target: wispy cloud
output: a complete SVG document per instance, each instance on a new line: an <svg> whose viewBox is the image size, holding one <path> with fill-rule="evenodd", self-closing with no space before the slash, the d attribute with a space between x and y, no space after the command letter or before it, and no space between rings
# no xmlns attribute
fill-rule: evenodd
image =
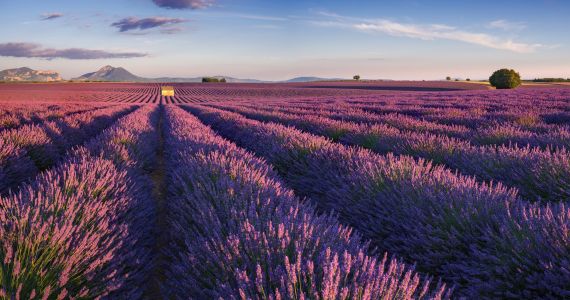
<svg viewBox="0 0 570 300"><path fill-rule="evenodd" d="M526 24L523 22L513 22L500 19L502 20L496 20L488 23L487 26L489 28L494 28L503 30L508 31L516 31L521 30L526 28Z"/></svg>
<svg viewBox="0 0 570 300"><path fill-rule="evenodd" d="M0 56L32 58L53 59L60 58L78 60L103 59L120 58L133 58L149 56L145 53L129 52L113 52L102 50L95 50L79 48L56 49L50 48L45 48L38 44L32 43L0 43Z"/></svg>
<svg viewBox="0 0 570 300"><path fill-rule="evenodd" d="M214 0L152 0L156 5L160 7L172 9L199 9L206 8L214 4Z"/></svg>
<svg viewBox="0 0 570 300"><path fill-rule="evenodd" d="M242 14L232 14L229 16L233 16L238 18L254 20L267 21L275 21L279 22L283 21L287 21L290 19L283 17L270 16L262 15Z"/></svg>
<svg viewBox="0 0 570 300"><path fill-rule="evenodd" d="M405 37L426 40L447 40L458 41L477 45L489 48L504 50L520 53L530 53L545 46L537 43L533 44L517 42L510 39L505 39L485 33L467 31L459 29L455 27L443 24L422 24L400 23L385 19L360 19L342 16L337 14L326 12L321 12L318 14L326 18L324 19L311 21L312 24L320 26L346 28L363 32L374 33L380 33L395 36Z"/></svg>
<svg viewBox="0 0 570 300"><path fill-rule="evenodd" d="M120 32L125 32L133 30L146 30L154 28L161 27L169 26L175 24L179 24L188 21L180 18L153 17L139 19L135 17L128 17L130 18L125 18L111 24L111 26L118 28ZM163 28L163 30L171 29L173 28Z"/></svg>
<svg viewBox="0 0 570 300"><path fill-rule="evenodd" d="M41 15L41 20L52 20L63 17L64 15L64 14L56 12L57 13L46 13Z"/></svg>

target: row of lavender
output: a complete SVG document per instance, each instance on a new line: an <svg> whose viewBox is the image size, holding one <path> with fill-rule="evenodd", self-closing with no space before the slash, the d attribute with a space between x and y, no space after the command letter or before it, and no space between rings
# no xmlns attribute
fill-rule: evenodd
<svg viewBox="0 0 570 300"><path fill-rule="evenodd" d="M157 151L160 140L157 130L162 111L149 104L126 116L85 145L69 152L66 160L36 177L34 181L0 199L0 299L53 299L82 298L141 299L156 267L155 238L156 234L167 234L170 244L162 250L167 257L158 268L165 268L161 296L180 299L208 297L281 299L286 298L435 299L450 298L451 290L415 273L414 268L387 257L368 256L368 247L351 229L341 226L333 216L318 216L310 205L304 204L279 182L277 176L265 162L217 136L194 117L174 106L166 107L166 123L162 133L166 138L168 173L168 232L155 233L156 207L151 195L152 183L149 174L156 170Z"/></svg>
<svg viewBox="0 0 570 300"><path fill-rule="evenodd" d="M422 117L414 117L395 112L389 113L371 112L364 109L356 108L349 105L339 105L335 106L314 104L310 105L306 104L301 105L295 104L277 104L262 106L254 103L240 106L262 109L268 111L302 115L316 115L337 120L360 123L379 124L385 125L405 132L409 131L427 134L436 134L468 141L475 145L503 145L516 144L524 146L547 148L570 148L570 125L548 124L541 121L539 116L526 113L507 118L498 117L494 118L488 116L480 120L478 125L471 123L469 127L464 125L445 122L429 121ZM448 119L452 113L448 112L442 112ZM462 122L469 121L463 118Z"/></svg>
<svg viewBox="0 0 570 300"><path fill-rule="evenodd" d="M90 104L80 103L56 103L42 104L42 103L33 105L21 103L3 103L0 108L0 131L7 129L12 129L17 128L23 125L34 123L40 123L47 120L54 120L62 118L66 116L83 112L104 108L111 105Z"/></svg>
<svg viewBox="0 0 570 300"><path fill-rule="evenodd" d="M449 297L449 291L440 285L429 290L429 280L421 280L412 268L395 260L367 255L367 245L360 242L360 237L329 216L318 216L310 205L303 204L281 183L272 169L266 163L218 136L194 117L174 106L166 106L166 125L164 129L168 167L168 216L171 244L166 250L168 263L164 291L168 298L184 299L188 297L199 299L307 299L437 299Z"/></svg>
<svg viewBox="0 0 570 300"><path fill-rule="evenodd" d="M82 143L112 124L120 117L133 110L136 106L115 105L106 108L91 110L82 113L72 114L62 118L53 120L46 120L38 124L25 125L18 128L0 131L0 193L16 186L25 180L35 175L39 171L47 169L63 158L65 153L74 146Z"/></svg>
<svg viewBox="0 0 570 300"><path fill-rule="evenodd" d="M553 123L564 121L556 117L564 115L568 116L569 109L568 104L570 100L570 89L522 89L514 91L493 91L429 93L396 93L378 94L371 96L339 97L327 97L308 99L292 99L287 102L299 104L312 104L319 103L323 104L346 105L355 108L359 108L384 113L399 113L414 117L422 117L445 123L457 122L466 126L473 127L486 123L492 119L504 121L521 121L522 125L528 120L518 120L520 116L528 115L542 117L544 122Z"/></svg>
<svg viewBox="0 0 570 300"><path fill-rule="evenodd" d="M537 205L520 200L513 191L498 185L480 184L472 178L457 175L442 167L435 167L428 163L408 157L380 156L363 149L346 147L326 139L273 123L260 123L237 114L200 106L184 106L223 135L268 160L298 195L309 197L322 212L333 211L338 213L341 221L352 226L381 249L417 263L419 270L440 276L447 282L458 284L458 294L474 298L488 297L507 298L564 298L570 296L570 279L568 253L570 249L570 210L563 204Z"/></svg>
<svg viewBox="0 0 570 300"><path fill-rule="evenodd" d="M116 299L135 299L141 297L141 289L153 260L148 250L152 245L152 229L153 205L147 169L153 165L157 140L155 126L158 115L154 106L146 106L126 116L83 146L69 152L66 160L40 175L32 182L22 187L19 191L0 198L0 299L91 299L101 297Z"/></svg>
<svg viewBox="0 0 570 300"><path fill-rule="evenodd" d="M310 114L271 112L261 109L242 107L229 104L212 105L212 106L233 111L254 119L281 123L293 126L311 133L324 136L348 145L360 146L382 154L391 153L428 159L437 164L442 164L465 175L475 175L479 180L500 182L508 186L517 188L522 197L531 201L554 202L563 202L570 199L570 154L564 149L557 150L512 146L476 146L467 141L434 134L402 131L388 125L359 123L337 120L316 114Z"/></svg>

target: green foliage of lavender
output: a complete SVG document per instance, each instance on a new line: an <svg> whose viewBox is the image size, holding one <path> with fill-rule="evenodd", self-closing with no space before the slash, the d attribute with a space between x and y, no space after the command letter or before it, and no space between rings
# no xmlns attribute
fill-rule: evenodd
<svg viewBox="0 0 570 300"><path fill-rule="evenodd" d="M458 284L458 294L474 298L488 297L507 298L563 298L569 295L568 284L570 275L567 271L570 265L566 254L570 248L570 238L567 231L570 213L564 204L542 206L525 202L516 197L516 193L499 185L482 184L469 177L459 176L448 170L411 157L379 156L365 150L341 146L328 140L277 124L253 121L233 113L193 105L185 107L222 134L273 163L287 183L300 195L307 196L323 211L336 211L342 223L351 225L381 249L397 254L417 263L420 270L440 276L449 283Z"/></svg>

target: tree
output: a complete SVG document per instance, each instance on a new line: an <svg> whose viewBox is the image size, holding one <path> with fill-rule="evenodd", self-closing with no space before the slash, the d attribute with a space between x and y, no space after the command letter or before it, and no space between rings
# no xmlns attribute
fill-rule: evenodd
<svg viewBox="0 0 570 300"><path fill-rule="evenodd" d="M521 79L519 73L512 69L508 69L504 68L506 69L501 69L496 71L490 76L489 81L492 86L498 89L512 89L518 87L521 83Z"/></svg>
<svg viewBox="0 0 570 300"><path fill-rule="evenodd" d="M467 78L466 81L471 81L471 79L469 78Z"/></svg>
<svg viewBox="0 0 570 300"><path fill-rule="evenodd" d="M355 75L354 74L353 79L358 81L359 79L360 81L360 75Z"/></svg>
<svg viewBox="0 0 570 300"><path fill-rule="evenodd" d="M446 78L447 81L450 81L451 79L450 75L449 77L448 75Z"/></svg>
<svg viewBox="0 0 570 300"><path fill-rule="evenodd" d="M221 83L226 83L227 82L225 78L222 78L218 81Z"/></svg>
<svg viewBox="0 0 570 300"><path fill-rule="evenodd" d="M216 78L212 77L203 77L202 80L203 83L210 83L219 82L221 81Z"/></svg>

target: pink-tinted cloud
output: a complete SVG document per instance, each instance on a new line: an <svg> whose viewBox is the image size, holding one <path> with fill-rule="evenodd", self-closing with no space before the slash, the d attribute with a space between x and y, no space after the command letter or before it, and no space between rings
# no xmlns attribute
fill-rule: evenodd
<svg viewBox="0 0 570 300"><path fill-rule="evenodd" d="M54 59L58 58L78 60L100 59L121 58L129 58L144 57L149 55L144 53L130 52L113 52L101 50L95 50L79 48L57 49L49 48L45 48L38 44L32 43L0 43L0 56L17 57L33 58Z"/></svg>

